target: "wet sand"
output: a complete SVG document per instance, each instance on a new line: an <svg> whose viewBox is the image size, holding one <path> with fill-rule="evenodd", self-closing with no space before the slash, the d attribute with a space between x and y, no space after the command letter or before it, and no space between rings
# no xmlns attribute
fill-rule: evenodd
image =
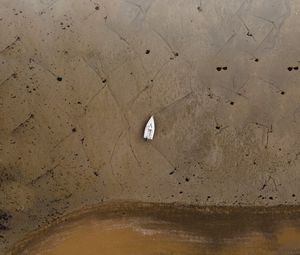
<svg viewBox="0 0 300 255"><path fill-rule="evenodd" d="M169 255L186 254L190 255L203 254L239 255L252 254L260 255L271 254L300 254L300 220L299 213L291 213L281 209L268 209L264 212L250 209L236 209L232 211L223 209L215 209L208 211L195 209L169 208L163 208L153 205L147 208L134 210L134 206L129 210L117 209L109 214L105 214L100 210L82 214L50 228L42 233L36 234L14 250L12 254L31 255L64 255L68 254L77 255L81 254L92 255L131 255L135 254L144 255L160 254Z"/></svg>

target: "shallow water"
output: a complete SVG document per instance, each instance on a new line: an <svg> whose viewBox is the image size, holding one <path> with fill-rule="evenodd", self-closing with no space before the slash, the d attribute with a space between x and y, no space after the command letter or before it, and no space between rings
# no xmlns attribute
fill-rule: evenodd
<svg viewBox="0 0 300 255"><path fill-rule="evenodd" d="M64 255L68 254L77 255L81 254L90 255L174 255L184 254L191 255L197 254L214 255L242 255L253 254L257 255L282 254L300 254L300 219L298 215L284 215L269 213L263 215L239 213L219 214L220 213L205 214L191 211L169 210L157 211L149 209L135 213L113 215L109 218L97 213L88 214L55 226L45 232L35 237L15 253L25 255Z"/></svg>

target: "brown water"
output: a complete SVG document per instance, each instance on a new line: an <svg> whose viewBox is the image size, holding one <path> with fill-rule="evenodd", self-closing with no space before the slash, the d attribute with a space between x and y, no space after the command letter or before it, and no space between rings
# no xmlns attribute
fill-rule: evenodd
<svg viewBox="0 0 300 255"><path fill-rule="evenodd" d="M55 226L42 235L37 236L16 252L14 254L45 255L121 255L177 255L181 254L192 255L196 254L213 255L242 255L253 254L257 255L282 254L300 254L300 220L298 216L292 215L275 215L271 213L262 215L238 213L220 214L206 214L189 211L151 211L141 213L121 215L112 215L111 220L96 213L85 215L74 220Z"/></svg>

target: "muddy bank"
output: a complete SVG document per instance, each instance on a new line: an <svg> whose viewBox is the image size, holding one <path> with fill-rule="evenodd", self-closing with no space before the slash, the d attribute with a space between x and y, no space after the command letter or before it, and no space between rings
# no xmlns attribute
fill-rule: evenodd
<svg viewBox="0 0 300 255"><path fill-rule="evenodd" d="M107 205L101 208L95 208L69 216L63 221L30 236L16 247L10 254L34 255L40 253L50 255L77 254L129 254L212 254L235 254L239 255L250 254L297 254L300 250L300 208L286 208L282 207L276 208L219 208L215 207L203 208L157 204L127 203L120 203Z"/></svg>

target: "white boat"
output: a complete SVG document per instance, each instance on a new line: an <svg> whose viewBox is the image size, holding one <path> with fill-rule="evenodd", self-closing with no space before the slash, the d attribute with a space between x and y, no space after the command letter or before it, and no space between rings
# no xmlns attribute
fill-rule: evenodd
<svg viewBox="0 0 300 255"><path fill-rule="evenodd" d="M151 117L148 121L145 127L144 132L144 137L147 141L148 139L152 140L154 136L155 130L155 125L154 118L152 115Z"/></svg>

